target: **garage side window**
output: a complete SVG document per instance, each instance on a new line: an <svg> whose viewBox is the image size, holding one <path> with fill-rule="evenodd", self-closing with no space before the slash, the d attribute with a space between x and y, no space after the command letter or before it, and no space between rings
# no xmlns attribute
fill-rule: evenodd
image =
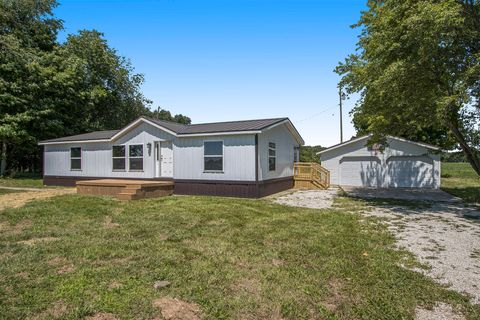
<svg viewBox="0 0 480 320"><path fill-rule="evenodd" d="M71 166L71 170L81 170L81 148L79 147L74 147L70 149Z"/></svg>
<svg viewBox="0 0 480 320"><path fill-rule="evenodd" d="M204 172L223 172L223 141L204 141Z"/></svg>
<svg viewBox="0 0 480 320"><path fill-rule="evenodd" d="M269 142L268 158L269 160L269 171L275 171L276 169L276 144L272 142Z"/></svg>
<svg viewBox="0 0 480 320"><path fill-rule="evenodd" d="M129 148L129 170L132 171L142 171L143 169L143 145L130 145Z"/></svg>
<svg viewBox="0 0 480 320"><path fill-rule="evenodd" d="M126 168L126 153L125 146L113 146L112 149L112 158L113 170L124 171Z"/></svg>

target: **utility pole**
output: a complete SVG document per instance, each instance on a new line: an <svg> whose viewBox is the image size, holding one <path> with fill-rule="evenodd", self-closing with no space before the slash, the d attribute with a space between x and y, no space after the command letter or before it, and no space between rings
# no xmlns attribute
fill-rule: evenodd
<svg viewBox="0 0 480 320"><path fill-rule="evenodd" d="M343 121L342 104L343 96L342 92L342 88L343 87L339 86L339 98L340 116L340 143L343 143Z"/></svg>

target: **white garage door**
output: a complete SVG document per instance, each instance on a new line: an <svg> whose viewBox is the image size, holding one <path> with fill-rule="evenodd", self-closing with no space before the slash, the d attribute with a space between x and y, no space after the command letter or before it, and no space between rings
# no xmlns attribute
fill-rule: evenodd
<svg viewBox="0 0 480 320"><path fill-rule="evenodd" d="M389 187L409 187L420 188L418 187L430 188L434 187L433 159L423 156L392 156L387 161L388 170L387 181Z"/></svg>
<svg viewBox="0 0 480 320"><path fill-rule="evenodd" d="M380 161L379 157L368 156L364 157L345 157L340 160L340 185L352 186L373 187L379 186L380 180Z"/></svg>

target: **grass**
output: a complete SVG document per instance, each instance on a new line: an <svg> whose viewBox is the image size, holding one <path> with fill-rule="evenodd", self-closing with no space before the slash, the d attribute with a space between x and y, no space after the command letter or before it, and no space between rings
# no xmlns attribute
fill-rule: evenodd
<svg viewBox="0 0 480 320"><path fill-rule="evenodd" d="M167 296L198 304L205 319L269 319L277 317L290 319L412 319L417 305L432 306L437 300L450 303L472 320L480 318L480 306L472 306L466 297L447 289L424 276L399 266L416 264L411 255L395 249L393 236L375 220L353 213L367 204L361 200L338 198L335 209L319 210L287 207L260 200L245 200L215 197L192 197L180 196L128 202L121 202L111 198L65 195L47 200L31 202L22 208L0 211L0 317L7 319L52 318L76 319L102 312L111 313L122 319L151 319L159 316L159 311L152 303L157 298ZM171 280L171 285L160 290L153 289L156 280Z"/></svg>
<svg viewBox="0 0 480 320"><path fill-rule="evenodd" d="M12 193L19 192L15 190L1 189L0 187L0 195L2 195Z"/></svg>
<svg viewBox="0 0 480 320"><path fill-rule="evenodd" d="M442 188L443 190L463 199L467 202L474 203L480 203L480 179L468 163L442 163Z"/></svg>
<svg viewBox="0 0 480 320"><path fill-rule="evenodd" d="M0 186L9 187L20 187L39 188L43 188L43 181L41 177L16 177L14 178L0 178Z"/></svg>

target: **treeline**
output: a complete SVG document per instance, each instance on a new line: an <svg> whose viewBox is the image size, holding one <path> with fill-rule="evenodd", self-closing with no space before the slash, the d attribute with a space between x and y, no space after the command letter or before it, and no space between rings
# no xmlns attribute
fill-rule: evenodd
<svg viewBox="0 0 480 320"><path fill-rule="evenodd" d="M118 129L142 115L185 123L190 123L190 119L182 115L172 115L166 110L150 111L151 102L141 92L140 87L144 81L143 76L135 71L129 60L119 55L107 42L102 33L95 30L82 30L75 34L69 35L64 43L60 43L57 37L63 26L63 21L54 16L53 9L59 4L54 0L19 1L13 0L0 0L0 154L1 158L0 175L17 171L39 171L41 164L41 149L37 145L38 141L46 139L98 130Z"/></svg>
<svg viewBox="0 0 480 320"><path fill-rule="evenodd" d="M320 158L316 153L325 149L324 147L320 146L302 146L300 149L300 162L314 162L318 163L320 162Z"/></svg>

